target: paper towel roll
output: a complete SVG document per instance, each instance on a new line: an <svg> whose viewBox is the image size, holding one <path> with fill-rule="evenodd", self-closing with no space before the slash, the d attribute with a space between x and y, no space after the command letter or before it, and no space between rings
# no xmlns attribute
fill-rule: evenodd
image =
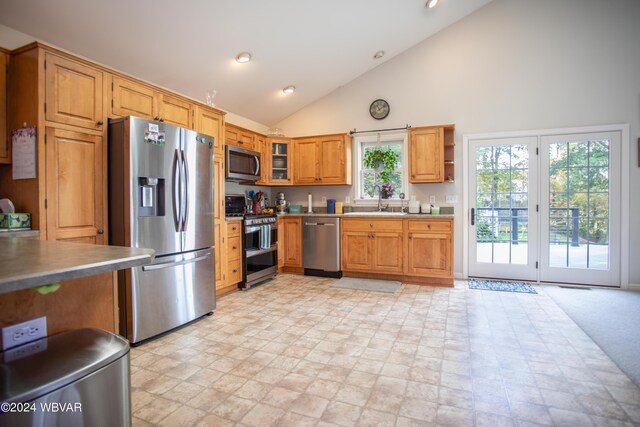
<svg viewBox="0 0 640 427"><path fill-rule="evenodd" d="M312 206L312 195L310 192L308 195L308 213L313 213Z"/></svg>

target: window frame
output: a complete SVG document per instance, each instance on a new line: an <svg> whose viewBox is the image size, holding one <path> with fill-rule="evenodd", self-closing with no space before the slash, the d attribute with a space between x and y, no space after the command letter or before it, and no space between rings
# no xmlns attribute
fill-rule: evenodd
<svg viewBox="0 0 640 427"><path fill-rule="evenodd" d="M405 193L405 202L410 199L409 193L408 170L408 131L397 132L382 134L368 134L354 137L354 141L357 151L354 157L355 166L354 164L356 190L354 202L360 205L377 205L379 199L375 198L364 198L362 186L362 181L363 171L370 170L362 168L363 154L364 148L379 145L401 145L402 149L402 155L400 161L400 166L397 170L401 171L403 192ZM385 199L385 204L389 204L393 206L400 206L402 201L396 197L392 199Z"/></svg>

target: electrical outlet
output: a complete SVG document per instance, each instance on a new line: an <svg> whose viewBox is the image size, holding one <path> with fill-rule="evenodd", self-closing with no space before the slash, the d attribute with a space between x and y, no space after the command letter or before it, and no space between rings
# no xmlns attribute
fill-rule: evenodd
<svg viewBox="0 0 640 427"><path fill-rule="evenodd" d="M18 324L6 327L2 329L2 346L3 350L24 344L47 336L46 317L41 317Z"/></svg>
<svg viewBox="0 0 640 427"><path fill-rule="evenodd" d="M326 204L327 200L326 196L322 196L321 198L321 202L324 204Z"/></svg>
<svg viewBox="0 0 640 427"><path fill-rule="evenodd" d="M447 195L446 198L446 203L449 204L456 204L457 202L457 195Z"/></svg>
<svg viewBox="0 0 640 427"><path fill-rule="evenodd" d="M436 203L436 196L432 196L434 195L430 196L429 201L429 203L433 204Z"/></svg>

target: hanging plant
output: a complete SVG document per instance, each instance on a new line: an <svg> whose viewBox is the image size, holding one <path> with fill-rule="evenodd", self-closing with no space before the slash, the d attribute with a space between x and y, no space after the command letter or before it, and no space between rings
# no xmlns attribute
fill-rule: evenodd
<svg viewBox="0 0 640 427"><path fill-rule="evenodd" d="M391 181L391 177L399 160L399 155L389 148L379 148L375 148L366 150L363 160L363 163L366 168L370 168L380 175L380 178L383 183L387 183Z"/></svg>

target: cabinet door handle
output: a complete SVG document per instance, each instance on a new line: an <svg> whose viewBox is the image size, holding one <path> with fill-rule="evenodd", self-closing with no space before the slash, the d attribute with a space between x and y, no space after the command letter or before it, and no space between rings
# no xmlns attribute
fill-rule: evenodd
<svg viewBox="0 0 640 427"><path fill-rule="evenodd" d="M411 175L413 179L414 178L417 176L414 174Z"/></svg>
<svg viewBox="0 0 640 427"><path fill-rule="evenodd" d="M101 235L104 234L104 229L100 228L98 229L97 230L97 234Z"/></svg>
<svg viewBox="0 0 640 427"><path fill-rule="evenodd" d="M159 120L160 122L164 122L164 118L161 117Z"/></svg>
<svg viewBox="0 0 640 427"><path fill-rule="evenodd" d="M412 234L409 234L408 237L409 240L412 240Z"/></svg>
<svg viewBox="0 0 640 427"><path fill-rule="evenodd" d="M371 228L373 228L373 224L371 223L369 224Z"/></svg>
<svg viewBox="0 0 640 427"><path fill-rule="evenodd" d="M237 269L233 269L233 271L231 272L236 273L237 271Z"/></svg>
<svg viewBox="0 0 640 427"><path fill-rule="evenodd" d="M160 117L159 116L155 116L154 119L155 121L159 121L160 119Z"/></svg>
<svg viewBox="0 0 640 427"><path fill-rule="evenodd" d="M431 224L428 224L427 227L430 231L431 229Z"/></svg>
<svg viewBox="0 0 640 427"><path fill-rule="evenodd" d="M100 119L97 123L98 126L102 126L103 125L103 121L101 120Z"/></svg>
<svg viewBox="0 0 640 427"><path fill-rule="evenodd" d="M232 246L232 250L236 250L238 248L236 246Z"/></svg>

